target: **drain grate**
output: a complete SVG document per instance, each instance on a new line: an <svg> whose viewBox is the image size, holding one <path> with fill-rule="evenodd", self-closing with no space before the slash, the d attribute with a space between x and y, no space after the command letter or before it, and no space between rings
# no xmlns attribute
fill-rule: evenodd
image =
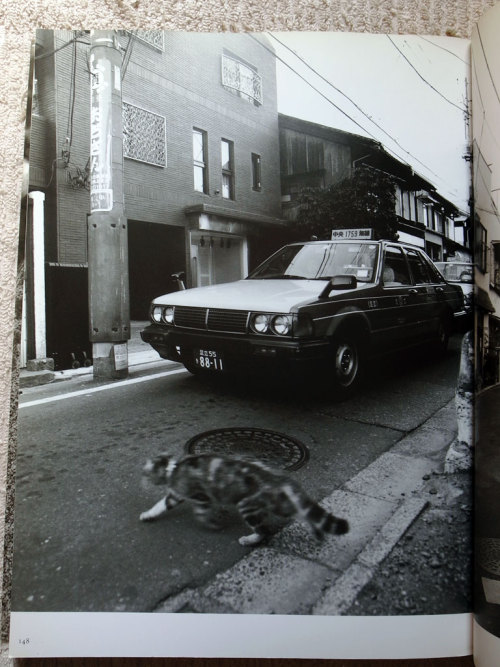
<svg viewBox="0 0 500 667"><path fill-rule="evenodd" d="M238 456L261 462L275 468L286 470L297 470L307 462L309 455L307 447L296 439L278 432L256 428L224 428L204 432L192 438L186 443L185 447L187 454L215 454L223 456Z"/></svg>

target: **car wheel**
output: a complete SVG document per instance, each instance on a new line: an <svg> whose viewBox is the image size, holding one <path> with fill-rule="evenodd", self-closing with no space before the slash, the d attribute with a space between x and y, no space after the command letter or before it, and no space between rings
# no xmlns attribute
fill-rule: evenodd
<svg viewBox="0 0 500 667"><path fill-rule="evenodd" d="M192 374L197 376L204 375L208 375L212 372L202 369L194 363L194 361L182 358L182 362L186 369Z"/></svg>
<svg viewBox="0 0 500 667"><path fill-rule="evenodd" d="M333 387L335 394L341 397L346 397L354 393L358 388L362 379L364 368L364 357L361 345L359 341L356 337L347 333L338 335L333 341L332 350L332 367L329 371L333 381Z"/></svg>

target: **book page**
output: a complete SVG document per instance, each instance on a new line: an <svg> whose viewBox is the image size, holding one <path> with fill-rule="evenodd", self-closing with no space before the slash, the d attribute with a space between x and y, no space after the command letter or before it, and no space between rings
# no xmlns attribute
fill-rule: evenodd
<svg viewBox="0 0 500 667"><path fill-rule="evenodd" d="M475 551L476 555L475 590L475 650L477 665L488 665L497 663L500 649L500 535L498 531L498 498L500 462L497 451L498 445L496 417L499 398L499 363L500 263L500 230L499 203L500 181L500 59L497 46L496 32L500 24L500 10L498 6L489 10L476 26L472 38L472 120L474 155L473 172L476 248L476 375L477 381L476 414L476 434Z"/></svg>
<svg viewBox="0 0 500 667"><path fill-rule="evenodd" d="M26 287L21 358L10 650L12 656L379 658L435 658L471 654L471 491L472 431L469 351L472 330L468 42L452 38L328 33L174 33L158 31L41 31L36 32L30 143L30 187L26 220Z"/></svg>

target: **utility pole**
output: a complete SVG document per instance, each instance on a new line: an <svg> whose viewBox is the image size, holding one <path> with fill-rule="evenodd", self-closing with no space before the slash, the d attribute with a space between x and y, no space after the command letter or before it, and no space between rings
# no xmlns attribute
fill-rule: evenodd
<svg viewBox="0 0 500 667"><path fill-rule="evenodd" d="M93 30L91 34L90 65L91 77L90 150L90 215L88 219L88 272L89 284L90 340L93 345L93 372L95 378L113 379L126 377L128 373L128 349L127 342L130 337L127 221L124 214L123 173L123 138L122 115L121 70L122 59L114 30Z"/></svg>

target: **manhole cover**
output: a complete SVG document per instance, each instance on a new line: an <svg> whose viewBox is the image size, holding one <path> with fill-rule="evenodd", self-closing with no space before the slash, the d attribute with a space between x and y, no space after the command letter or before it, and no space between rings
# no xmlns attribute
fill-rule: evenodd
<svg viewBox="0 0 500 667"><path fill-rule="evenodd" d="M278 432L255 428L225 428L205 432L193 437L187 442L185 447L188 454L199 454L206 453L224 456L238 456L253 460L259 461L272 467L287 470L296 470L306 463L309 457L309 452L305 445L296 439Z"/></svg>

